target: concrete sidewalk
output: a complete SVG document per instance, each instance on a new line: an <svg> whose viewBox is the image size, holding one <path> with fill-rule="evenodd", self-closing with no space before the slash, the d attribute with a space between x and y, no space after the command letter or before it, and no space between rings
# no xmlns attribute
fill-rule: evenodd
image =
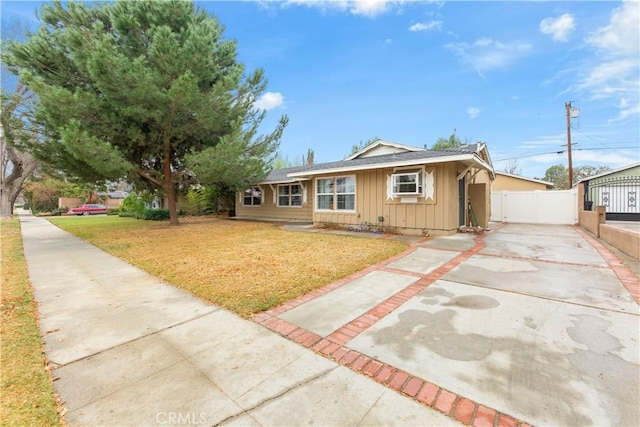
<svg viewBox="0 0 640 427"><path fill-rule="evenodd" d="M194 297L147 274L38 218L21 211L20 217L26 260L40 315L40 325L47 357L53 368L54 387L67 409L66 420L69 425L141 426L154 425L384 425L459 425L456 421L373 380L254 323L202 302Z"/></svg>

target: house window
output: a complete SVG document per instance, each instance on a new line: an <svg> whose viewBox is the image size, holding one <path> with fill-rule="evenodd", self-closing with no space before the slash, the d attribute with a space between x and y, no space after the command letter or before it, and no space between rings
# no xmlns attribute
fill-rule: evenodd
<svg viewBox="0 0 640 427"><path fill-rule="evenodd" d="M293 184L289 185L278 185L278 206L282 207L285 206L299 207L302 206L302 190L301 185L297 184Z"/></svg>
<svg viewBox="0 0 640 427"><path fill-rule="evenodd" d="M423 189L422 174L419 170L415 172L405 172L393 174L392 177L393 195L423 195Z"/></svg>
<svg viewBox="0 0 640 427"><path fill-rule="evenodd" d="M262 201L262 190L258 187L252 187L244 191L243 200L243 206L260 206Z"/></svg>
<svg viewBox="0 0 640 427"><path fill-rule="evenodd" d="M355 211L355 176L346 176L348 177L322 178L316 180L316 210L336 210Z"/></svg>
<svg viewBox="0 0 640 427"><path fill-rule="evenodd" d="M317 186L316 190L317 198L316 208L319 210L333 210L334 190L334 178L329 178L325 179L317 179Z"/></svg>

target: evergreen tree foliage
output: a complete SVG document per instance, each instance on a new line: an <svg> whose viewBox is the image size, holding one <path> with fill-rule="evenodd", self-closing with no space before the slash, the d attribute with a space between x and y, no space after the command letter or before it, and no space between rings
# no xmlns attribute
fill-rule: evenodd
<svg viewBox="0 0 640 427"><path fill-rule="evenodd" d="M236 41L223 38L223 25L189 1L122 1L86 4L56 0L43 6L40 12L41 27L22 42L10 42L4 59L40 99L36 117L44 125L45 141L31 147L32 152L62 170L89 182L116 180L126 176L140 190L154 191L167 198L172 224L177 224L176 191L197 183L240 188L264 178L288 120L284 115L272 134L258 135L257 130L267 112L253 108L254 102L266 87L263 70L259 69L247 75L243 65L237 61Z"/></svg>
<svg viewBox="0 0 640 427"><path fill-rule="evenodd" d="M431 146L430 150L445 150L451 148L461 147L461 146L465 145L456 134L456 128L453 132L449 138L439 137L436 143Z"/></svg>

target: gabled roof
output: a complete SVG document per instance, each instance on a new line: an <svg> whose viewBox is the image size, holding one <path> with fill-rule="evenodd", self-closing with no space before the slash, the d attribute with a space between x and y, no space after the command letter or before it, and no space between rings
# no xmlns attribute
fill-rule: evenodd
<svg viewBox="0 0 640 427"><path fill-rule="evenodd" d="M395 149L395 153L418 151L425 151L425 149L417 147L401 144L380 139L377 139L376 141L368 145L362 149L348 157L344 160L351 160L362 157L366 157L367 153L374 151L382 146L389 147Z"/></svg>
<svg viewBox="0 0 640 427"><path fill-rule="evenodd" d="M617 173L623 171L634 168L640 166L640 162L625 166L596 175L584 178L579 181L574 185L576 185L582 182L587 181Z"/></svg>
<svg viewBox="0 0 640 427"><path fill-rule="evenodd" d="M307 179L315 175L331 173L346 173L363 170L409 166L456 161L479 167L488 171L495 177L493 168L485 144L477 143L465 146L441 150L428 150L422 149L389 154L357 158L325 163L307 165L292 168L273 170L262 183L269 184L278 183L293 182L303 179Z"/></svg>
<svg viewBox="0 0 640 427"><path fill-rule="evenodd" d="M524 177L519 175L511 174L510 173L495 171L496 175L501 175L509 177L523 180L527 181L546 185L550 187L552 187L555 185L551 182L546 181L530 178Z"/></svg>

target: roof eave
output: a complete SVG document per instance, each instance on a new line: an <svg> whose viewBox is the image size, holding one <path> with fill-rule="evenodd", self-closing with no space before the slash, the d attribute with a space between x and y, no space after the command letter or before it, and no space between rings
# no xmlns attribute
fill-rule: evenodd
<svg viewBox="0 0 640 427"><path fill-rule="evenodd" d="M309 171L296 172L288 174L289 177L308 177L316 175L337 173L354 172L364 170L409 166L421 164L427 164L442 163L456 161L473 161L494 175L493 168L485 162L474 153L462 154L449 156L406 160L391 162L375 163L356 166L349 166Z"/></svg>
<svg viewBox="0 0 640 427"><path fill-rule="evenodd" d="M303 176L299 176L301 177L298 177L287 179L280 180L266 181L259 182L257 185L282 184L288 184L306 180L310 179Z"/></svg>

